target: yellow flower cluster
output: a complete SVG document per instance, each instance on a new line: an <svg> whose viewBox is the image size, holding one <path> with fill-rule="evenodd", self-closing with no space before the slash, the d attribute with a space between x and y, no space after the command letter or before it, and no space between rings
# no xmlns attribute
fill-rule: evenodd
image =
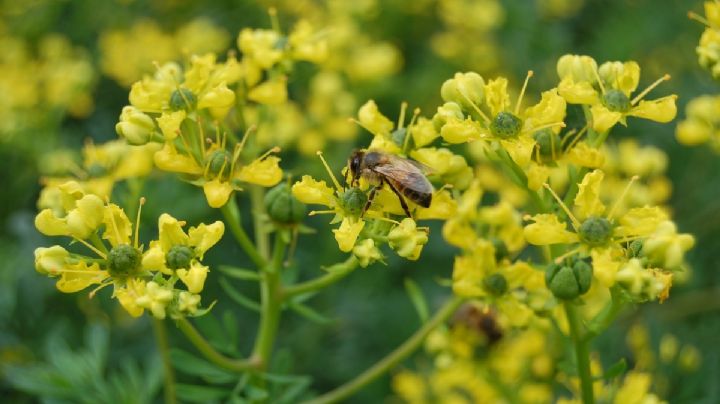
<svg viewBox="0 0 720 404"><path fill-rule="evenodd" d="M156 166L162 170L180 174L194 184L202 187L209 205L215 208L224 206L234 190L240 190L242 182L268 187L276 184L282 179L282 172L278 164L281 159L271 154L280 150L276 146L261 155L258 151L264 144L274 142L283 134L278 133L251 140L250 154L245 146L249 134L258 126L262 135L274 129L273 125L265 125L265 108L278 107L277 115L288 111L286 70L293 61L306 60L323 60L326 54L325 42L314 35L311 26L300 22L286 38L276 30L243 29L238 36L237 42L242 55L240 61L231 53L224 62L218 61L214 53L190 56L184 67L172 61L158 66L154 76L147 76L132 85L129 98L131 103L123 109L116 130L128 143L138 145L154 142L162 143L162 148L153 155ZM235 134L239 130L246 130L245 136L239 140ZM257 156L242 163L248 154Z"/></svg>
<svg viewBox="0 0 720 404"><path fill-rule="evenodd" d="M703 67L709 70L714 78L720 78L720 5L714 1L704 1L705 18L690 12L690 17L698 20L706 25L706 27L701 37L696 50L698 57L699 64Z"/></svg>
<svg viewBox="0 0 720 404"><path fill-rule="evenodd" d="M101 57L100 63L102 72L127 88L133 83L154 70L154 63L162 64L176 60L183 55L202 54L225 51L230 43L230 35L206 18L197 18L180 27L172 34L166 32L153 20L145 19L137 21L130 27L126 29L115 29L106 31L101 34L99 41Z"/></svg>
<svg viewBox="0 0 720 404"><path fill-rule="evenodd" d="M43 125L58 125L60 119L67 114L76 117L84 117L92 113L93 103L91 93L95 85L96 77L90 58L85 50L74 46L65 37L54 34L41 38L37 46L37 51L33 53L30 43L24 39L11 35L0 24L0 91L3 95L3 101L0 105L0 140L8 140L21 141L18 134L43 128L48 131Z"/></svg>
<svg viewBox="0 0 720 404"><path fill-rule="evenodd" d="M551 381L556 369L553 359L553 349L548 347L549 321L536 321L528 327L521 330L508 330L499 325L492 310L476 303L469 303L459 309L450 327L436 330L427 337L425 349L432 359L432 367L418 372L407 370L400 371L394 376L392 384L394 392L404 401L411 404L468 402L552 402L553 392Z"/></svg>
<svg viewBox="0 0 720 404"><path fill-rule="evenodd" d="M47 191L56 195L55 203L41 210L35 220L35 227L46 236L65 236L85 246L94 256L88 256L87 252L72 252L59 245L36 248L35 253L35 265L38 272L58 279L56 285L61 292L72 293L97 285L90 296L106 286L113 286L113 296L131 316L138 317L147 309L155 318L191 316L204 313L198 306L209 268L201 263L205 252L219 241L224 232L224 224L218 221L209 225L201 224L186 232L181 228L186 224L165 213L158 218L159 238L151 241L147 250L139 242L138 231L140 211L134 228L124 211L118 205L103 202L99 196L84 192L80 184L69 180ZM184 285L184 289L176 287L178 280Z"/></svg>

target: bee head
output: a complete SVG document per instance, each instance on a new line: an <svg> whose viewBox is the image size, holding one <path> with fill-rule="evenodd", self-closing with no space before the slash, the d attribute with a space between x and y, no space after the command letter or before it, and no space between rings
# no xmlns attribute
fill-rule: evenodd
<svg viewBox="0 0 720 404"><path fill-rule="evenodd" d="M351 155L348 161L348 165L351 176L351 184L355 184L358 179L360 175L361 167L363 159L365 153L359 150L355 150Z"/></svg>

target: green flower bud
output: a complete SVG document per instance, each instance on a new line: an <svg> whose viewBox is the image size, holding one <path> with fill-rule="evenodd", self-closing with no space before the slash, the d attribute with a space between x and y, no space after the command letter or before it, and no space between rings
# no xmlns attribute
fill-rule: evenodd
<svg viewBox="0 0 720 404"><path fill-rule="evenodd" d="M500 261L505 258L509 257L509 252L507 246L503 240L499 238L491 238L490 241L493 244L495 252L495 257L496 261Z"/></svg>
<svg viewBox="0 0 720 404"><path fill-rule="evenodd" d="M232 156L227 150L221 149L223 150L216 150L209 155L206 159L205 164L209 165L208 170L211 173L217 175L224 168L224 173L226 174L229 172L232 158Z"/></svg>
<svg viewBox="0 0 720 404"><path fill-rule="evenodd" d="M626 248L627 254L629 258L637 258L641 256L643 251L643 241L639 239L636 239L629 243Z"/></svg>
<svg viewBox="0 0 720 404"><path fill-rule="evenodd" d="M182 245L173 245L167 253L165 258L167 267L174 270L182 268L189 268L191 260L194 256L194 251L190 247Z"/></svg>
<svg viewBox="0 0 720 404"><path fill-rule="evenodd" d="M460 105L454 102L447 102L441 106L437 108L437 113L432 117L432 122L436 131L439 132L448 120L455 119L460 120L464 120L464 115L462 109Z"/></svg>
<svg viewBox="0 0 720 404"><path fill-rule="evenodd" d="M266 210L271 219L278 223L288 225L295 224L302 221L306 214L306 206L292 195L289 184L283 182L268 191L264 200Z"/></svg>
<svg viewBox="0 0 720 404"><path fill-rule="evenodd" d="M582 260L578 260L572 263L567 260L561 264L552 264L547 268L545 278L547 287L550 289L554 296L560 299L568 300L573 299L587 292L591 285L593 271L591 265Z"/></svg>
<svg viewBox="0 0 720 404"><path fill-rule="evenodd" d="M607 218L593 216L586 219L581 225L579 229L579 236L582 241L591 246L603 246L611 239L613 227L612 224Z"/></svg>
<svg viewBox="0 0 720 404"><path fill-rule="evenodd" d="M197 99L191 90L185 88L181 88L174 91L171 95L169 103L170 108L174 111L183 110L192 110L196 108L197 103Z"/></svg>
<svg viewBox="0 0 720 404"><path fill-rule="evenodd" d="M350 215L355 216L359 215L362 211L367 202L368 198L365 192L358 188L354 187L348 189L342 194L341 199L342 206L345 211Z"/></svg>
<svg viewBox="0 0 720 404"><path fill-rule="evenodd" d="M533 158L539 158L539 162L549 162L558 158L562 151L562 141L559 135L549 128L534 132L533 137L536 143L536 148L537 152L533 154Z"/></svg>
<svg viewBox="0 0 720 404"><path fill-rule="evenodd" d="M140 268L141 260L142 256L139 250L127 244L121 244L112 248L109 253L107 259L109 272L112 277L126 277L137 273Z"/></svg>
<svg viewBox="0 0 720 404"><path fill-rule="evenodd" d="M605 92L602 97L602 101L603 105L611 111L616 112L627 112L630 108L630 101L626 95L622 91L614 89L610 89Z"/></svg>
<svg viewBox="0 0 720 404"><path fill-rule="evenodd" d="M510 112L501 112L491 121L490 127L491 133L495 136L504 139L508 139L516 137L520 132L522 128L522 120Z"/></svg>
<svg viewBox="0 0 720 404"><path fill-rule="evenodd" d="M441 88L441 96L444 101L449 102L454 102L460 105L466 110L470 110L473 108L472 104L479 105L484 101L484 90L485 84L483 79L479 74L472 72L466 73L456 73L453 78L445 81Z"/></svg>
<svg viewBox="0 0 720 404"><path fill-rule="evenodd" d="M483 278L483 283L484 289L489 293L496 296L500 296L506 293L508 289L508 284L506 278L502 274L496 273Z"/></svg>

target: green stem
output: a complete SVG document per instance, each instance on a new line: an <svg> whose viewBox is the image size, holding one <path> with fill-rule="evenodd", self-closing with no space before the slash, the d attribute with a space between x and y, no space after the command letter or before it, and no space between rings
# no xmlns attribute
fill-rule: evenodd
<svg viewBox="0 0 720 404"><path fill-rule="evenodd" d="M314 279L310 280L286 287L282 290L282 296L286 299L301 294L313 292L324 288L344 278L357 268L358 262L354 256L352 256L345 261L334 265L326 269L327 273Z"/></svg>
<svg viewBox="0 0 720 404"><path fill-rule="evenodd" d="M177 403L177 400L175 388L175 376L169 353L169 345L166 327L163 321L155 318L153 318L153 329L155 336L157 345L163 365L164 371L164 402L167 404L172 404Z"/></svg>
<svg viewBox="0 0 720 404"><path fill-rule="evenodd" d="M251 202L255 237L255 244L261 256L267 259L270 253L269 241L268 234L265 230L265 226L262 219L265 215L264 202L264 188L257 186L251 186L249 190Z"/></svg>
<svg viewBox="0 0 720 404"><path fill-rule="evenodd" d="M498 147L495 151L501 162L504 163L504 167L510 168L509 176L513 182L520 187L526 190L536 211L539 213L547 212L548 210L544 201L536 191L529 188L527 176L523 170L504 149Z"/></svg>
<svg viewBox="0 0 720 404"><path fill-rule="evenodd" d="M177 326L205 358L211 362L224 369L236 372L241 372L257 368L258 364L250 360L229 358L215 350L210 344L187 319L183 318L177 320Z"/></svg>
<svg viewBox="0 0 720 404"><path fill-rule="evenodd" d="M362 388L387 372L412 353L419 348L429 333L445 321L454 312L465 299L455 296L444 304L428 322L397 348L368 369L350 381L327 393L306 402L303 404L325 404L338 402L350 396Z"/></svg>
<svg viewBox="0 0 720 404"><path fill-rule="evenodd" d="M621 293L617 292L615 288L611 288L611 300L586 326L587 331L583 338L588 341L588 342L609 327L625 306L626 301Z"/></svg>
<svg viewBox="0 0 720 404"><path fill-rule="evenodd" d="M98 235L97 233L93 233L88 240L90 241L92 245L100 251L106 254L107 255L108 254L108 250L106 246L102 241Z"/></svg>
<svg viewBox="0 0 720 404"><path fill-rule="evenodd" d="M282 268L286 245L283 237L280 232L276 232L273 254L271 263L264 270L263 277L261 280L261 315L260 324L252 356L263 368L267 368L270 360L279 324L280 318L281 304L282 300L280 296L280 272Z"/></svg>
<svg viewBox="0 0 720 404"><path fill-rule="evenodd" d="M589 340L583 336L581 326L580 316L575 306L569 302L565 302L564 305L569 325L571 338L574 346L581 389L581 396L584 404L593 404L594 402L591 369L590 370Z"/></svg>
<svg viewBox="0 0 720 404"><path fill-rule="evenodd" d="M265 267L266 263L265 259L261 256L255 246L242 227L240 213L235 199L231 197L228 202L220 208L226 222L238 243L241 247L255 264L259 268Z"/></svg>

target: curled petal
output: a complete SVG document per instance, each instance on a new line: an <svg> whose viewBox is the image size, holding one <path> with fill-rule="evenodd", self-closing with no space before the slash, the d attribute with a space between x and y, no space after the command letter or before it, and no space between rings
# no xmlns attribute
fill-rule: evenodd
<svg viewBox="0 0 720 404"><path fill-rule="evenodd" d="M332 188L328 187L325 181L317 181L308 175L304 175L301 180L292 185L292 192L293 196L303 203L308 204L318 204L328 206L335 206L334 193Z"/></svg>
<svg viewBox="0 0 720 404"><path fill-rule="evenodd" d="M591 107L591 112L593 120L593 128L596 132L600 133L604 133L611 129L612 127L620 121L622 117L622 113L616 112L611 111L602 105L600 104L596 104Z"/></svg>
<svg viewBox="0 0 720 404"><path fill-rule="evenodd" d="M602 183L604 176L603 172L599 170L595 170L585 175L585 176L578 186L578 192L574 201L580 221L591 216L600 216L605 210L605 206L600 199L600 186Z"/></svg>
<svg viewBox="0 0 720 404"><path fill-rule="evenodd" d="M167 213L163 213L158 219L159 239L160 245L163 251L167 253L173 245L188 245L189 238L182 229L184 222L179 221Z"/></svg>
<svg viewBox="0 0 720 404"><path fill-rule="evenodd" d="M631 109L628 113L628 115L647 119L658 122L665 123L672 121L676 117L677 113L676 100L677 96L673 95L650 101L641 100L639 104Z"/></svg>
<svg viewBox="0 0 720 404"><path fill-rule="evenodd" d="M577 235L567 230L565 224L560 221L554 214L537 214L530 219L535 222L524 227L524 234L527 241L531 244L537 245L562 244L574 243L578 241Z"/></svg>
<svg viewBox="0 0 720 404"><path fill-rule="evenodd" d="M275 156L269 156L261 160L257 159L247 165L242 167L236 177L241 181L259 185L266 187L270 187L276 185L282 178L282 171L279 165L280 158Z"/></svg>
<svg viewBox="0 0 720 404"><path fill-rule="evenodd" d="M361 219L354 223L351 219L346 217L343 220L340 227L332 230L339 247L342 252L350 252L353 248L360 232L366 223Z"/></svg>
<svg viewBox="0 0 720 404"><path fill-rule="evenodd" d="M226 204L233 190L233 188L229 182L220 180L220 178L216 178L203 184L203 190L210 207L215 208L220 208Z"/></svg>
<svg viewBox="0 0 720 404"><path fill-rule="evenodd" d="M209 225L201 224L196 227L191 227L188 232L189 236L189 244L195 247L195 252L200 259L202 259L204 253L218 242L222 237L224 233L224 223L221 221L217 221Z"/></svg>

